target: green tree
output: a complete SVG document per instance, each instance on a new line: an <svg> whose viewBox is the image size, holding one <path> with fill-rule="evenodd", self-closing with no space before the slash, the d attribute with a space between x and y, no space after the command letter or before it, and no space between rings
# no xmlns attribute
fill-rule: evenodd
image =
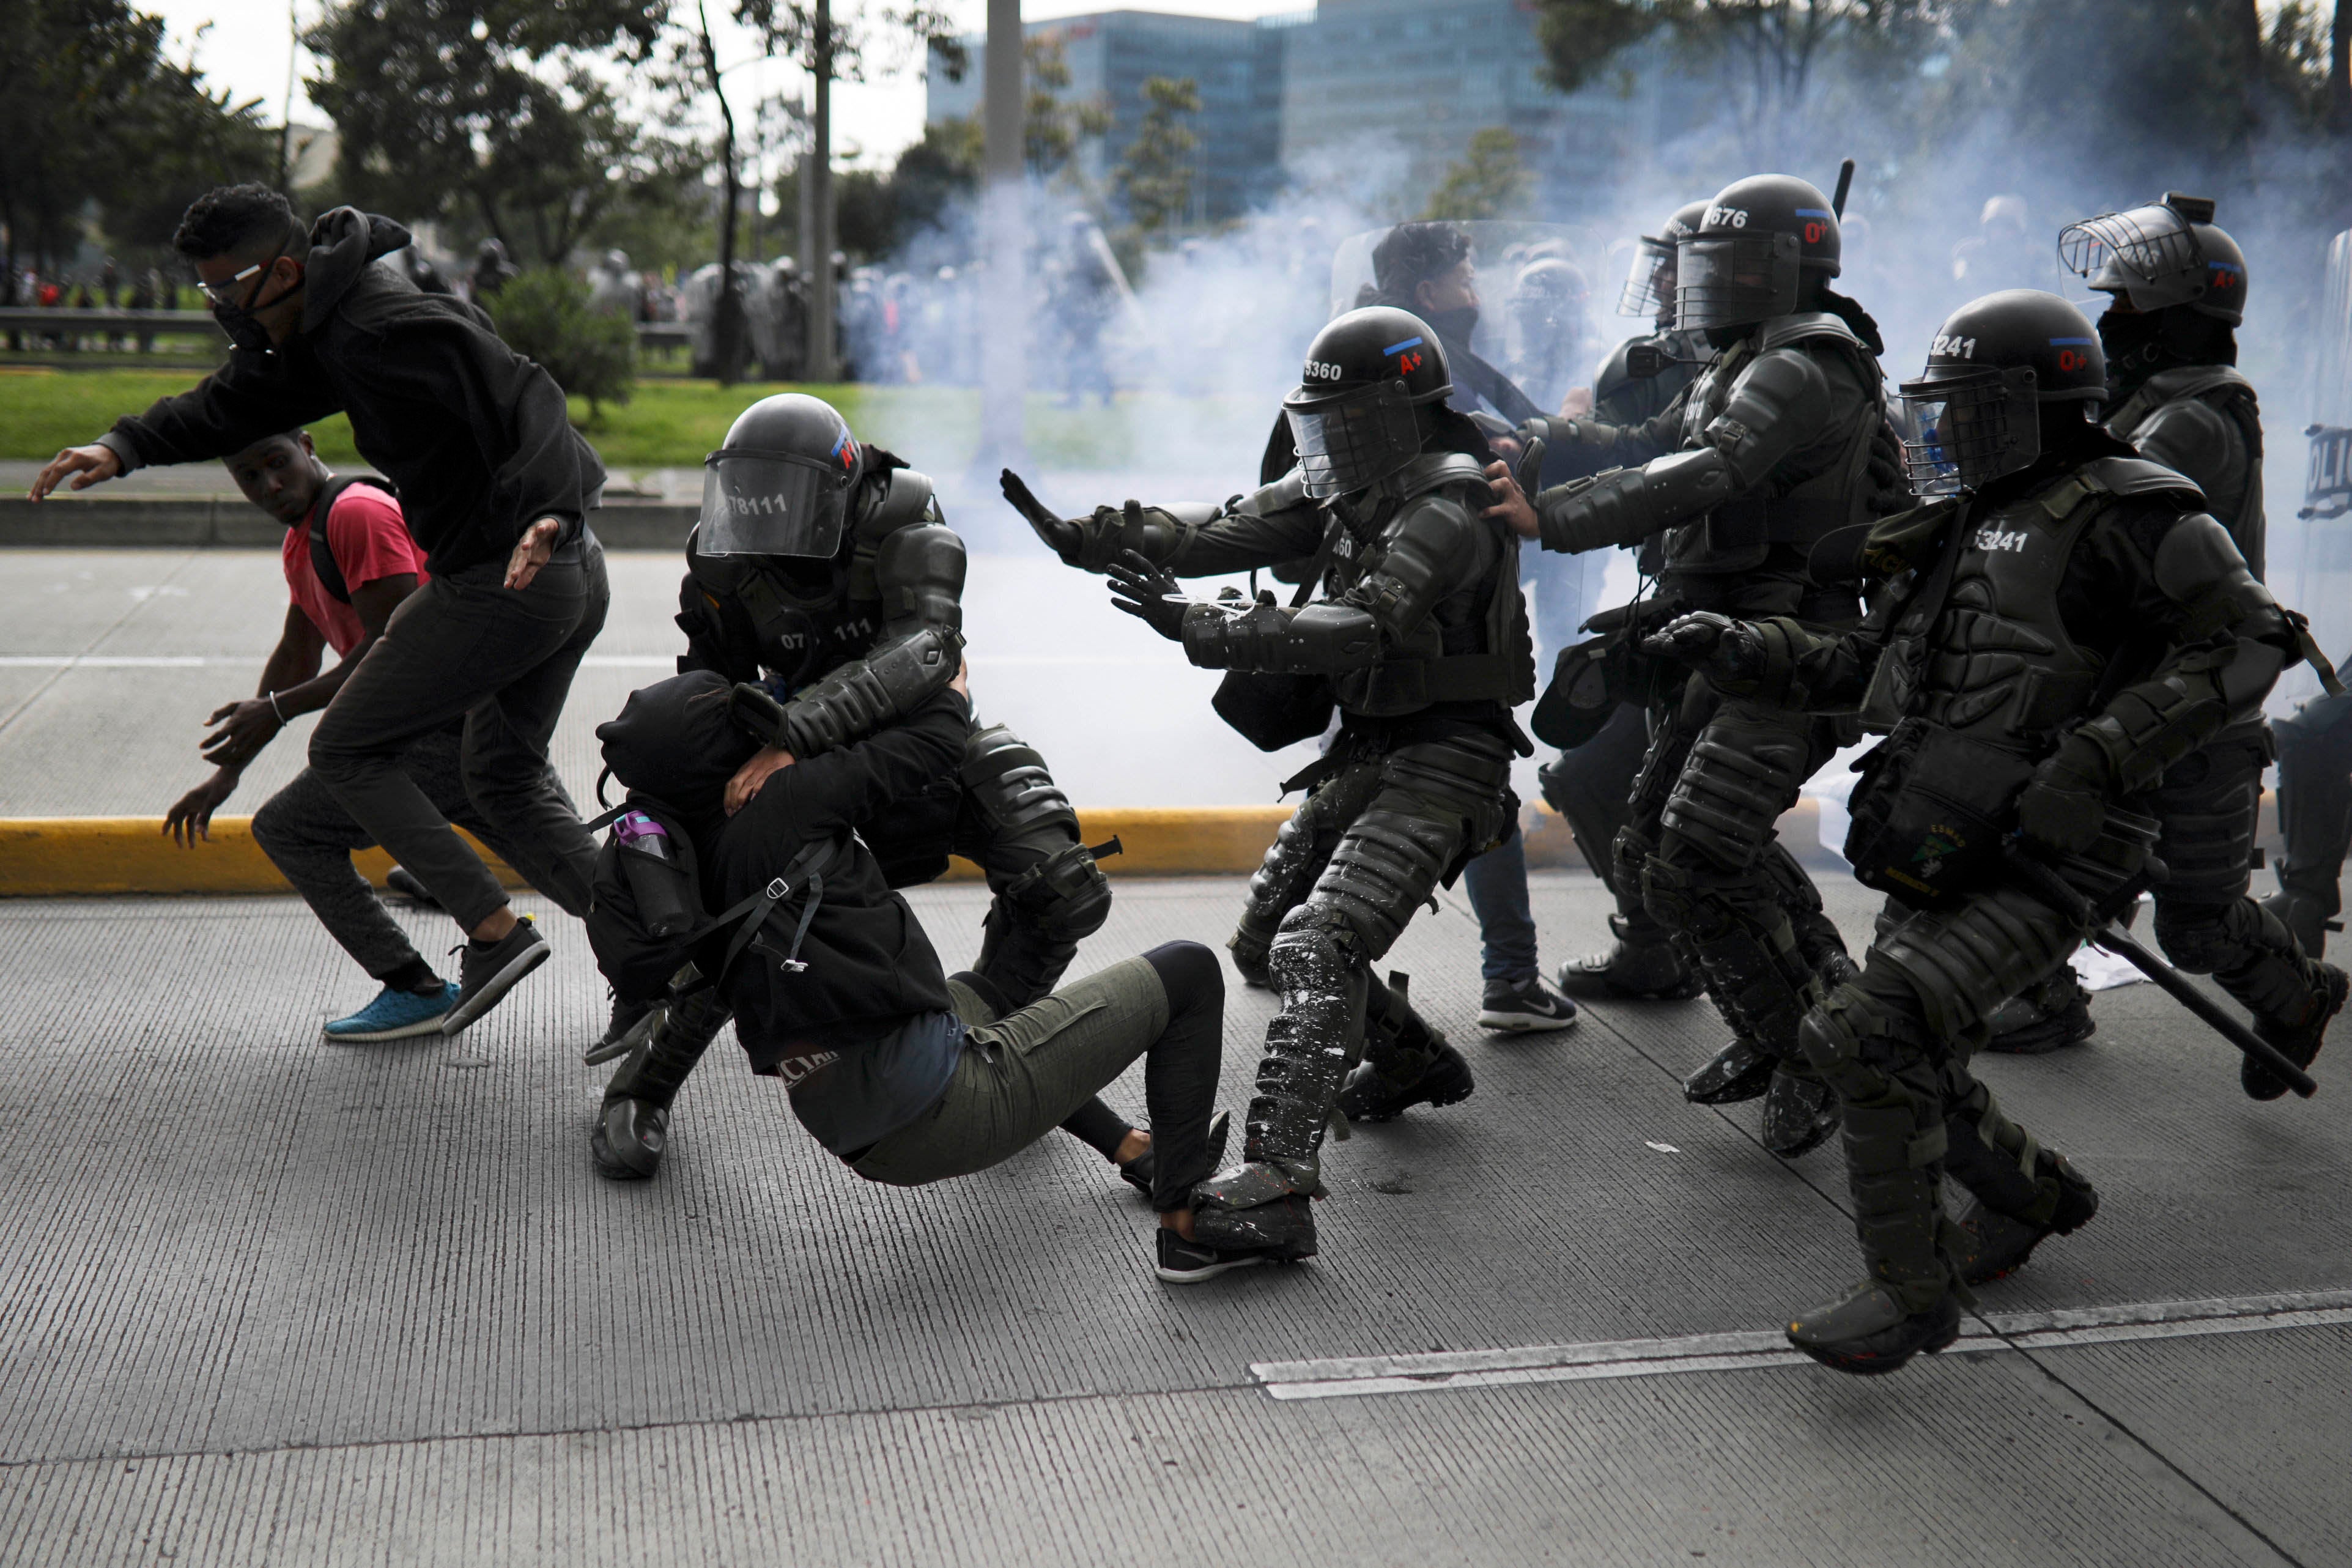
<svg viewBox="0 0 2352 1568"><path fill-rule="evenodd" d="M1199 111L1201 102L1195 79L1152 76L1142 83L1146 109L1136 134L1113 174L1113 181L1124 203L1131 226L1139 236L1150 237L1183 219L1191 209L1199 139L1183 118Z"/></svg>
<svg viewBox="0 0 2352 1568"><path fill-rule="evenodd" d="M632 184L675 174L675 153L629 114L599 66L608 59L642 64L653 48L666 16L667 0L566 0L554 5L504 0L340 0L304 37L320 68L307 83L312 100L335 121L341 140L338 182L348 199L405 217L446 219L497 236L513 253L557 264L582 242Z"/></svg>
<svg viewBox="0 0 2352 1568"><path fill-rule="evenodd" d="M1108 133L1114 122L1109 106L1097 100L1066 101L1060 95L1073 81L1062 40L1050 33L1024 38L1024 157L1029 170L1042 179L1067 172L1076 177L1070 163L1083 141Z"/></svg>
<svg viewBox="0 0 2352 1568"><path fill-rule="evenodd" d="M207 89L198 71L164 55L164 22L117 0L0 0L0 34L11 46L7 89L0 94L0 226L5 226L7 262L25 255L51 268L71 254L82 237L83 214L96 203L108 237L123 248L161 248L187 203L213 184L268 176L273 162L275 137L260 124L257 103L237 104Z"/></svg>
<svg viewBox="0 0 2352 1568"><path fill-rule="evenodd" d="M1526 211L1533 190L1533 176L1523 164L1516 135L1505 127L1488 127L1475 132L1465 159L1451 164L1421 216L1425 219L1475 220L1515 216Z"/></svg>
<svg viewBox="0 0 2352 1568"><path fill-rule="evenodd" d="M568 395L589 400L591 424L600 420L604 403L626 404L632 396L636 339L633 325L626 318L591 310L588 286L564 269L551 268L529 270L509 281L489 304L499 336L513 349L542 365Z"/></svg>

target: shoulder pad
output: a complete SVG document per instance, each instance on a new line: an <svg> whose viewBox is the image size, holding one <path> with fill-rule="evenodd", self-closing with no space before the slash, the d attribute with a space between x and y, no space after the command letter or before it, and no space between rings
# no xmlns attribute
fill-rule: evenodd
<svg viewBox="0 0 2352 1568"><path fill-rule="evenodd" d="M2223 389L2242 390L2251 396L2254 392L2253 385L2234 365L2213 364L2178 367L2159 373L2148 380L2147 390L2155 391L2163 401L2200 397L2209 393Z"/></svg>
<svg viewBox="0 0 2352 1568"><path fill-rule="evenodd" d="M877 541L898 530L937 520L932 479L919 471L903 468L891 470L881 477L877 498L856 528L861 540Z"/></svg>
<svg viewBox="0 0 2352 1568"><path fill-rule="evenodd" d="M1800 312L1771 319L1761 324L1758 337L1758 349L1768 350L1789 345L1807 339L1828 338L1858 347L1864 346L1860 339L1843 319L1830 312Z"/></svg>
<svg viewBox="0 0 2352 1568"><path fill-rule="evenodd" d="M2080 471L2084 477L2095 481L2095 488L2117 497L2134 497L2171 492L2200 510L2206 502L2202 492L2194 482L2179 473L2159 464L2139 458L2108 457L2095 459Z"/></svg>
<svg viewBox="0 0 2352 1568"><path fill-rule="evenodd" d="M1475 458L1457 452L1424 453L1385 481L1400 500L1408 500L1459 483L1485 485L1484 470Z"/></svg>

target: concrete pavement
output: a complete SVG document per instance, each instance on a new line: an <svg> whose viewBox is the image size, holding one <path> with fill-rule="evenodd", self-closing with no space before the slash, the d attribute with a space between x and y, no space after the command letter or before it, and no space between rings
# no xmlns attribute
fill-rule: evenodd
<svg viewBox="0 0 2352 1568"><path fill-rule="evenodd" d="M866 1186L814 1145L723 1038L679 1102L672 1158L654 1184L617 1188L591 1174L583 1138L601 1075L576 1063L603 1004L578 929L546 910L558 959L469 1036L380 1047L329 1047L315 1031L367 987L292 900L14 901L0 906L16 1000L0 1025L0 1560L15 1563L1067 1563L2314 1564L2352 1562L2352 1246L2342 1056L2322 1056L2319 1099L2256 1106L2237 1093L2232 1057L2149 986L2101 994L2088 1047L1984 1067L2012 1112L2101 1184L2105 1208L1982 1302L2020 1349L1947 1354L1874 1381L1739 1352L1855 1271L1835 1149L1783 1165L1755 1145L1752 1108L1691 1108L1674 1090L1719 1034L1698 1005L1597 1006L1572 1034L1496 1040L1475 1030L1475 926L1454 894L1410 929L1391 961L1476 1067L1476 1095L1333 1145L1320 1259L1177 1290L1148 1273L1149 1214L1093 1153L1058 1135L995 1172L913 1194ZM1220 940L1240 890L1231 879L1127 883L1081 971L1174 935ZM1537 910L1552 951L1595 936L1604 904L1588 877L1539 875ZM947 887L913 897L950 964L976 948L980 889ZM1222 1102L1241 1106L1271 999L1234 988ZM1360 1373L1360 1357L1395 1357L1393 1391L1284 1398L1285 1384ZM1828 885L1832 912L1858 940L1870 910L1850 883ZM404 914L428 952L449 941L440 920ZM1139 1115L1133 1073L1107 1097Z"/></svg>

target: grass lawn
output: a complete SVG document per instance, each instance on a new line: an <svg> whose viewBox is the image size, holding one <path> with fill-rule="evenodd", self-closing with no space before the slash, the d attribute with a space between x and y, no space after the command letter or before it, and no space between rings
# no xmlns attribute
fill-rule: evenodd
<svg viewBox="0 0 2352 1568"><path fill-rule="evenodd" d="M785 390L807 390L833 401L862 437L894 449L919 467L946 473L971 462L979 440L981 398L977 389L851 385L793 388L772 384L746 384L724 389L709 381L645 380L628 405L605 406L593 423L584 402L572 400L572 417L612 468L694 467L722 442L734 415L760 397ZM1112 409L1064 410L1042 394L1029 397L1024 424L1034 458L1042 466L1063 468L1115 468L1143 465L1203 441L1231 454L1236 485L1251 478L1273 411L1235 401L1143 394L1123 396ZM0 459L46 459L62 447L93 439L119 416L196 384L200 372L141 369L71 372L0 367ZM310 426L321 453L331 462L358 462L346 419L337 415Z"/></svg>

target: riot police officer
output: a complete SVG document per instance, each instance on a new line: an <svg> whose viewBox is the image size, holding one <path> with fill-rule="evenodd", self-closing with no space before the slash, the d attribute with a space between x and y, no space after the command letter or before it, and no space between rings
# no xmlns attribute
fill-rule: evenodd
<svg viewBox="0 0 2352 1568"><path fill-rule="evenodd" d="M1921 493L1954 495L1881 525L1863 553L1893 585L1860 632L1836 634L1788 616L1739 621L1706 614L1678 622L1652 645L1688 661L1719 689L1819 710L1854 707L1890 737L1865 760L1847 847L1859 879L1892 897L1860 976L1836 986L1804 1019L1803 1050L1837 1092L1858 1237L1870 1274L1837 1300L1791 1320L1788 1337L1807 1354L1846 1373L1885 1373L1956 1339L1967 1288L2007 1274L2049 1235L2070 1233L2096 1213L2098 1194L2069 1163L2009 1120L1967 1065L1997 1004L2063 964L2089 930L2137 895L2159 827L2144 810L2171 769L2261 702L2300 638L2188 479L2139 458L2095 422L2109 384L2091 323L2056 295L2013 289L1972 301L1943 323L1921 379L1903 385L1923 435L1909 451ZM1948 1173L1974 1196L1958 1226L1943 1216L1938 1185Z"/></svg>
<svg viewBox="0 0 2352 1568"><path fill-rule="evenodd" d="M1105 508L1072 521L1044 515L1008 476L1008 493L1066 563L1110 574L1118 605L1183 647L1193 665L1230 671L1218 707L1260 745L1322 733L1337 704L1339 730L1326 756L1292 783L1309 791L1255 873L1231 950L1244 977L1270 977L1280 995L1248 1114L1245 1161L1199 1187L1196 1233L1210 1244L1302 1258L1317 1249L1308 1198L1322 1195L1318 1152L1336 1102L1353 1121L1386 1121L1415 1103L1455 1103L1474 1089L1469 1064L1371 972L1421 905L1469 858L1502 839L1516 812L1507 780L1512 754L1528 752L1510 710L1534 694L1532 657L1517 568L1517 540L1480 514L1488 447L1465 416L1449 407L1449 363L1429 325L1405 310L1375 305L1338 316L1311 342L1299 387L1284 401L1297 462L1277 480L1226 505ZM1304 558L1313 564L1293 602L1186 599L1176 578L1254 569Z"/></svg>
<svg viewBox="0 0 2352 1568"><path fill-rule="evenodd" d="M1530 435L1547 441L1546 471L1598 475L1549 488L1529 503L1507 468L1493 469L1496 515L1548 549L1570 552L1637 543L1659 586L1632 621L1654 628L1686 609L1745 616L1781 615L1822 626L1852 626L1860 610L1851 587L1818 585L1807 573L1811 547L1832 531L1871 516L1870 458L1885 422L1878 330L1862 308L1828 288L1839 270L1840 230L1827 196L1794 176L1764 174L1727 185L1676 247L1676 324L1705 334L1715 353L1696 381L1654 419L1632 427L1573 418L1532 422ZM1615 848L1615 890L1666 931L1736 1032L1734 1040L1685 1082L1685 1097L1704 1104L1765 1097L1763 1142L1789 1157L1816 1147L1835 1127L1829 1094L1797 1053L1797 1030L1826 970L1834 975L1850 962L1815 889L1773 831L1803 784L1852 734L1840 721L1713 693L1703 683L1675 682L1654 703L1650 742ZM1622 910L1620 948L1634 931L1629 910Z"/></svg>
<svg viewBox="0 0 2352 1568"><path fill-rule="evenodd" d="M930 480L888 451L859 443L834 407L813 396L790 393L761 399L735 419L723 447L708 458L700 519L688 540L677 623L688 640L679 670L710 669L737 683L737 700L763 709L773 742L745 763L730 788L730 806L774 772L887 726L954 680L961 665L965 547L942 520ZM941 875L952 852L979 863L992 891L981 954L968 983L997 1014L1018 1010L1051 991L1084 939L1108 919L1111 891L1042 756L1006 727L972 725L956 775L857 828L893 889L922 884ZM713 990L701 990L671 1012L656 1035L652 1058L630 1058L671 1093L727 1016ZM1075 1116L1069 1129L1109 1155L1130 1129L1097 1102ZM594 1060L625 1047L635 1019L620 1011ZM607 1105L631 1089L616 1079Z"/></svg>
<svg viewBox="0 0 2352 1568"><path fill-rule="evenodd" d="M1564 818L1591 870L1617 896L1618 912L1610 921L1616 940L1609 950L1567 961L1557 976L1561 991L1575 997L1688 998L1700 994L1699 981L1679 956L1667 934L1641 907L1638 888L1620 893L1614 882L1614 840L1632 821L1630 795L1649 741L1645 707L1609 693L1613 709L1585 739L1538 771L1543 799ZM1617 308L1619 315L1652 318L1654 331L1623 340L1603 361L1593 376L1591 417L1601 425L1635 426L1661 414L1690 384L1713 353L1702 333L1675 327L1675 246L1703 222L1708 202L1696 201L1678 207L1655 236L1640 236Z"/></svg>
<svg viewBox="0 0 2352 1568"><path fill-rule="evenodd" d="M2105 420L2109 431L2196 484L2258 582L2265 566L2262 428L2254 389L2235 367L2234 328L2242 321L2248 289L2246 260L2235 241L2213 222L2213 202L2168 192L2161 202L2083 220L2061 233L2061 259L2111 300L2097 325L2106 366ZM2168 773L2150 808L2164 825L2158 851L2169 873L2154 889L2156 937L2174 965L2209 974L2253 1015L2257 1031L2293 1054L2344 1005L2343 978L2305 951L2287 923L2248 896L2262 776L2271 753L2265 723L2255 710L2223 730ZM2258 1098L2274 1098L2285 1089L2274 1075L2250 1061L2243 1069L2244 1088ZM2284 725L2296 747L2314 720Z"/></svg>

